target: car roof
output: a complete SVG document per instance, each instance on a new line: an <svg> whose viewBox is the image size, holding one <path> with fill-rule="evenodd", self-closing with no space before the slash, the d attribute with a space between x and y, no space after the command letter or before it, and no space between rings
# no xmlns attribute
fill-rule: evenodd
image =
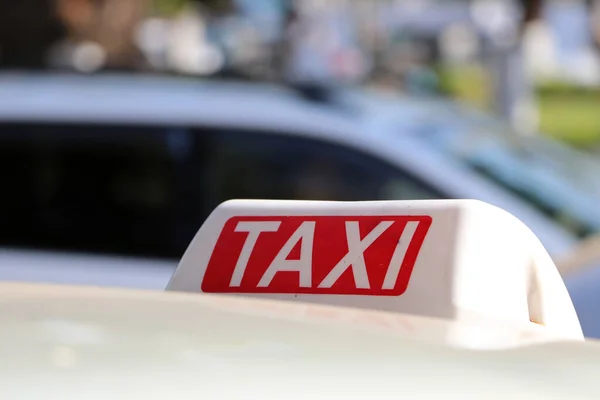
<svg viewBox="0 0 600 400"><path fill-rule="evenodd" d="M170 125L193 124L222 124L226 122L228 126L249 126L262 127L268 121L266 128L275 129L280 128L289 130L291 126L303 131L323 131L325 125L328 131L339 130L351 135L358 120L357 115L337 107L323 107L322 103L310 101L298 91L285 86L267 83L256 83L221 79L205 80L199 78L117 73L104 73L96 75L57 73L5 72L0 75L0 118L6 120L26 118L30 120L89 121L101 121L105 119L115 122L130 123L158 123Z"/></svg>
<svg viewBox="0 0 600 400"><path fill-rule="evenodd" d="M395 398L400 394L424 396L456 394L464 398L494 398L509 395L526 395L530 398L596 397L600 384L595 378L600 347L596 343L560 342L512 348L502 351L468 349L439 343L440 339L431 333L442 326L438 320L379 312L238 297L93 288L12 284L0 284L0 317L4 327L0 332L0 361L6 378L2 391L8 398L43 399L50 391L64 399L112 397L175 398L229 398L288 398L329 398L333 396L362 398ZM477 334L482 327L472 327L471 333ZM523 330L522 335L536 335L533 331ZM469 340L469 329L462 332Z"/></svg>
<svg viewBox="0 0 600 400"><path fill-rule="evenodd" d="M169 125L206 124L300 131L304 134L316 132L322 137L343 135L364 137L366 128L371 138L377 134L393 140L397 135L404 133L402 129L370 129L372 124L398 126L440 108L447 109L453 105L444 99L403 95L386 96L370 91L339 87L324 88L325 98L316 98L297 86L214 78L208 79L149 74L103 73L91 75L71 73L2 72L0 76L0 117L4 120L54 120L68 122L95 122L106 120L119 123L156 123Z"/></svg>

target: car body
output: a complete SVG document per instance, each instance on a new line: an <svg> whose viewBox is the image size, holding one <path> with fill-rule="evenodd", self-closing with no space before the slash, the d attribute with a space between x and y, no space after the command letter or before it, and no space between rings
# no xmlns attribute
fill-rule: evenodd
<svg viewBox="0 0 600 400"><path fill-rule="evenodd" d="M393 399L400 393L415 398L429 398L436 395L469 399L514 397L532 399L595 399L600 388L597 378L600 347L596 342L557 341L513 346L507 349L474 349L447 339L443 331L452 324L428 318L315 305L308 308L301 304L224 296L99 288L11 284L0 284L0 317L5 328L0 332L0 351L5 380L0 391L4 398L34 400L47 398L49 393L64 400L119 398L238 399L257 398L322 399L339 397ZM360 321L358 317L375 315L395 324L392 329ZM497 332L496 326L474 326L471 333ZM515 334L535 335L537 330L515 329ZM332 314L344 317L338 320L321 316Z"/></svg>
<svg viewBox="0 0 600 400"><path fill-rule="evenodd" d="M600 322L598 318L597 311L600 306L600 295L598 289L600 278L600 267L598 247L598 242L599 238L597 235L586 240L568 257L563 260L557 266L562 269L563 278L568 289L571 295L572 300L577 310L579 319L583 327L586 337L600 338Z"/></svg>
<svg viewBox="0 0 600 400"><path fill-rule="evenodd" d="M457 398L596 398L600 385L597 378L600 344L583 338L573 306L556 267L531 230L505 211L478 201L416 201L348 202L235 200L221 204L211 214L191 242L164 292L126 289L0 283L0 320L6 327L0 331L0 352L6 380L0 391L5 398L43 399L50 393L63 399L88 398L249 398L397 398L399 393L421 399L436 395ZM334 243L346 240L350 264L339 263L329 271L352 269L355 276L361 265L370 285L362 286L356 278L352 284L341 275L329 286L303 285L303 274L312 269L314 279L330 268L325 261L333 253L347 251ZM385 264L380 256L386 252L391 257L385 279L396 264L400 268L392 286L379 293L377 278ZM251 276L270 263L265 275L275 266L275 277L268 285L255 284ZM269 259L273 251L290 255L297 240L302 241L299 259ZM228 280L231 265L243 266L241 285ZM416 221L418 226L410 238L404 235ZM362 229L366 235L362 239L351 232ZM394 290L405 283L400 294Z"/></svg>
<svg viewBox="0 0 600 400"><path fill-rule="evenodd" d="M581 270L565 275L565 283L571 295L572 300L577 310L579 319L584 330L586 337L595 338L600 338L600 323L597 312L600 305L600 297L598 293L598 282L600 282L600 266L596 263Z"/></svg>
<svg viewBox="0 0 600 400"><path fill-rule="evenodd" d="M383 99L365 96L366 101L320 99L301 90L277 85L182 78L112 74L92 76L54 73L41 74L9 72L0 74L0 160L6 185L12 188L0 198L3 226L0 236L0 277L5 280L43 281L161 288L202 221L218 203L231 198L354 200L469 198L485 201L510 211L533 229L553 256L568 253L578 238L518 196L467 167L460 159L441 153L415 135L410 113L397 112ZM136 271L149 259L148 275L143 278ZM74 274L73 265L81 265L82 274Z"/></svg>

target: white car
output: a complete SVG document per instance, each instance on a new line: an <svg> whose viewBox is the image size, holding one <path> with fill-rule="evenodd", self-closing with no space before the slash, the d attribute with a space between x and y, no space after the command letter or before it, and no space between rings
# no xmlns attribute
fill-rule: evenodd
<svg viewBox="0 0 600 400"><path fill-rule="evenodd" d="M398 105L365 94L363 101L340 90L340 96L321 99L314 93L274 85L152 76L3 73L0 77L0 165L4 189L0 201L0 279L153 288L163 288L196 229L217 204L231 198L346 200L469 198L485 201L503 208L520 218L537 234L553 257L567 253L577 241L576 236L509 189L473 170L456 156L445 154L415 132L415 122L422 122L409 112L392 111Z"/></svg>
<svg viewBox="0 0 600 400"><path fill-rule="evenodd" d="M346 104L367 109L372 118L378 120L387 120L388 130L403 135L409 134L427 144L438 153L456 160L473 172L486 178L514 194L560 224L572 234L581 238L588 238L600 233L600 211L596 205L600 199L600 163L588 154L577 150L563 143L540 134L532 135L519 134L505 121L455 101L432 97L416 98L412 96L369 96L362 92L347 92L337 98Z"/></svg>
<svg viewBox="0 0 600 400"><path fill-rule="evenodd" d="M3 398L37 400L52 396L66 400L111 398L178 399L329 399L333 398L390 399L400 396L428 399L435 397L470 399L596 399L600 388L598 376L599 343L584 339L572 305L556 267L531 231L508 213L477 201L356 202L234 201L221 205L206 221L189 246L165 292L100 288L11 284L1 284L0 317L4 327L0 332L0 349L4 380L0 392Z"/></svg>

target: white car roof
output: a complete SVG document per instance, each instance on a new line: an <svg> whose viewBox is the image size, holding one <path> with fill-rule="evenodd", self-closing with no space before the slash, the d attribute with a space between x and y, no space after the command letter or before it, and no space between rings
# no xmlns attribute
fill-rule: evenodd
<svg viewBox="0 0 600 400"><path fill-rule="evenodd" d="M600 384L596 376L600 345L584 340L571 300L553 262L531 231L507 212L477 201L326 202L239 200L222 203L199 229L164 292L0 283L0 355L5 378L1 393L8 398L43 399L50 393L63 399L88 398L262 398L397 398L398 394L422 398L438 395L453 398L505 398L509 395L532 398L596 398ZM299 259L290 255L299 240L301 244ZM356 280L359 269L365 273L367 286ZM342 277L351 267L355 281ZM326 280L340 272L330 285L317 284ZM259 281L274 271L266 286ZM235 283L237 271L241 271L241 284Z"/></svg>
<svg viewBox="0 0 600 400"><path fill-rule="evenodd" d="M139 398L150 399L243 399L358 398L397 398L400 394L421 399L436 395L448 398L514 398L543 399L596 398L600 389L597 373L600 346L593 342L557 342L502 350L474 350L451 346L442 346L430 332L444 329L444 322L422 317L294 303L209 295L151 292L96 288L1 284L0 311L3 328L0 332L0 364L5 374L1 392L6 399L47 399L49 393L61 399ZM486 329L493 331L503 327L471 326L472 331L479 334ZM533 336L536 330L525 328L514 333ZM370 322L378 319L385 323L378 326Z"/></svg>
<svg viewBox="0 0 600 400"><path fill-rule="evenodd" d="M71 74L2 73L0 77L0 118L7 120L26 118L30 120L87 121L101 121L105 119L113 122L128 123L157 123L169 125L207 124L262 127L267 122L266 128L275 129L279 126L287 131L292 126L297 125L298 130L305 131L342 130L348 134L348 127L357 124L351 113L335 113L323 108L321 104L312 104L304 99L295 91L278 85L249 83L223 80L208 81L199 79L148 75L135 75L110 73L91 76Z"/></svg>

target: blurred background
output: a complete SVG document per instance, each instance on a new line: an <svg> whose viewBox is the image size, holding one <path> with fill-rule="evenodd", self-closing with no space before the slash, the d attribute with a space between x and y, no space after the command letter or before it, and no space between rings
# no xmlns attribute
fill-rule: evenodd
<svg viewBox="0 0 600 400"><path fill-rule="evenodd" d="M217 204L229 198L356 200L453 198L476 198L495 204L518 216L539 236L561 270L587 335L600 338L600 0L0 0L0 177L3 183L0 199L0 279L112 285L162 289L200 224Z"/></svg>

